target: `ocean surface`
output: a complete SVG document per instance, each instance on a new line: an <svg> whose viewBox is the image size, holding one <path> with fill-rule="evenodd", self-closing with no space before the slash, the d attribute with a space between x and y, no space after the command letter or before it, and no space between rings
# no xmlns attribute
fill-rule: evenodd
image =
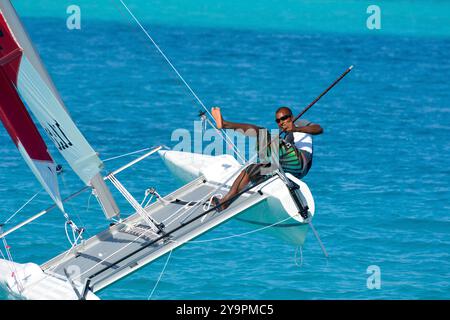
<svg viewBox="0 0 450 320"><path fill-rule="evenodd" d="M321 124L325 133L314 138L314 165L305 180L313 193L316 205L315 225L329 254L328 260L324 257L312 232L308 233L303 250L303 264L298 266L295 259L296 248L264 232L259 232L226 240L187 244L174 251L151 299L450 299L450 55L449 4L443 1L407 1L380 2L387 5L386 29L368 31L365 25L367 3L360 5L360 18L351 3L323 1L322 10L306 0L304 8L288 0L293 7L274 6L272 17L270 5L258 7L253 20L247 21L251 6L241 4L241 16L228 5L215 1L212 9L200 1L193 1L192 9L183 1L157 1L153 8L147 3L132 0L132 8L161 48L208 107L219 105L227 119L275 128L273 110L286 104L298 113L349 66L354 65L353 71L304 116L309 120ZM161 144L173 146L179 141L170 141L173 130L183 128L193 133L200 106L139 28L117 2L105 1L105 14L90 7L79 31L66 29L66 7L41 1L15 1L19 13L73 118L87 139L103 159ZM62 214L54 211L7 237L15 261L42 263L68 248ZM0 221L4 221L41 189L4 129L0 126ZM153 156L119 176L120 180L139 201L147 187L153 186L164 195L179 186L158 157ZM103 299L148 299L166 262L166 255L97 294ZM67 205L76 222L85 227L91 237L108 225L95 200L85 193ZM197 239L213 239L250 232L252 226L232 220ZM51 145L50 152L65 169L60 181L62 195L66 196L83 186ZM42 192L11 221L12 225L51 205L50 198ZM367 284L369 266L378 266L381 272L381 288L370 289ZM130 156L105 162L107 171L117 168L134 158ZM121 200L125 213L132 212ZM0 292L0 298L9 299L5 292ZM340 21L333 30L332 20ZM342 21L348 14L348 25Z"/></svg>

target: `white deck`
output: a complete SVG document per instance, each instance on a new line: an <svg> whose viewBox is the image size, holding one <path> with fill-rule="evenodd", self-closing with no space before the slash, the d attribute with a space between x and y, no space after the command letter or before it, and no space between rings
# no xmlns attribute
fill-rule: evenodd
<svg viewBox="0 0 450 320"><path fill-rule="evenodd" d="M250 190L237 199L228 209L221 212L213 211L209 213L202 219L205 212L204 205L197 206L187 205L174 200L179 199L196 202L216 189L218 185L214 183L210 183L201 177L166 197L171 203L164 205L159 201L144 209L154 219L159 222L164 222L166 234L153 234L137 213L122 222L87 240L84 245L79 245L74 252L67 255L63 254L42 265L41 268L48 274L54 274L61 277L65 276L64 269L69 270L74 276L70 278L82 286L88 278L93 292L98 291L118 279L136 270L167 252L177 247L239 213L265 199L268 196ZM221 188L222 195L227 192L229 188Z"/></svg>
<svg viewBox="0 0 450 320"><path fill-rule="evenodd" d="M298 207L284 182L277 176L268 177L259 184L247 188L231 204L227 209L219 212L211 206L205 205L213 194L226 194L234 179L230 179L226 184L222 184L238 166L221 160L205 168L199 177L170 194L143 209L154 221L164 224L163 232L156 234L146 224L141 216L137 213L110 227L76 247L72 251L63 253L40 266L32 264L17 264L16 268L23 268L23 279L27 278L25 290L19 290L26 299L79 299L81 292L87 292L87 299L97 299L94 293L133 272L168 252L235 216L258 227L264 227L283 221L270 229L296 245L302 245L308 229L308 224L299 216ZM314 202L307 185L300 181L292 178L298 187L300 201L308 206L308 213L311 218L314 214ZM10 276L0 277L3 282L14 287ZM0 270L9 266L3 259L0 263Z"/></svg>

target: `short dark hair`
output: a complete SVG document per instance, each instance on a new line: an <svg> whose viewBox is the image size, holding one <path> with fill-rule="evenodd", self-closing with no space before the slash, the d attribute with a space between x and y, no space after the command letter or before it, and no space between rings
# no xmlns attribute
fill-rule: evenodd
<svg viewBox="0 0 450 320"><path fill-rule="evenodd" d="M284 110L288 111L292 116L292 112L290 108L285 106L281 106L283 107L279 107L276 111L275 114L279 113L280 111Z"/></svg>

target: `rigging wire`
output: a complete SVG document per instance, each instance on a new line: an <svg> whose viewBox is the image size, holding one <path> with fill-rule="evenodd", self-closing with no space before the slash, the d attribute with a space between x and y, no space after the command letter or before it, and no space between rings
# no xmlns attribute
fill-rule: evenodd
<svg viewBox="0 0 450 320"><path fill-rule="evenodd" d="M293 219L293 216L289 216L289 217L272 224L268 226L266 226L250 231L239 234L236 234L224 237L217 238L211 239L201 240L189 241L189 243L201 243L217 241L225 240L233 238L245 236L251 234L270 228L282 223L290 219Z"/></svg>
<svg viewBox="0 0 450 320"><path fill-rule="evenodd" d="M128 202L136 211L146 223L155 233L159 231L157 222L150 216L149 216L145 210L129 192L119 181L113 174L109 175L109 179L122 195Z"/></svg>
<svg viewBox="0 0 450 320"><path fill-rule="evenodd" d="M131 155L144 152L149 150L151 149L153 149L148 147L143 149L131 152L116 156L108 158L104 160L101 161L106 162L117 159Z"/></svg>
<svg viewBox="0 0 450 320"><path fill-rule="evenodd" d="M119 0L122 5L144 33L151 42L173 70L188 89L194 97L200 104L208 115L212 118L214 118L210 112L206 107L202 101L191 87L173 64L170 59L166 56L159 46L143 26L137 18L124 2L125 1ZM244 166L257 157L253 157L248 161L243 157L235 144L233 143L224 130L221 130L224 132L224 136L221 135L221 138L228 140L234 151L244 164ZM233 176L239 172L238 171L234 174L224 183L221 185L225 185ZM194 205L191 209L193 210L198 205ZM220 130L215 127L215 126L210 123L216 130ZM121 10L119 8L118 11L122 14ZM207 196L203 200L208 199L208 194ZM215 191L220 189L220 185Z"/></svg>
<svg viewBox="0 0 450 320"><path fill-rule="evenodd" d="M75 227L72 226L73 222L71 221L66 221L65 226L65 232L67 239L71 245L71 247L74 247L79 244L78 243L79 240L82 239L82 235L85 229L78 229L75 225ZM73 242L71 239L69 235L67 226L70 225L71 227ZM78 233L78 236L75 234Z"/></svg>
<svg viewBox="0 0 450 320"><path fill-rule="evenodd" d="M173 250L170 250L170 251L164 266L150 294L147 299L147 300L151 300L152 297L163 275L165 271L172 254Z"/></svg>
<svg viewBox="0 0 450 320"><path fill-rule="evenodd" d="M122 0L120 1L125 7L130 14L138 24L147 36L152 42L155 46L179 77L197 100L211 117L213 116L211 114L200 99L181 75L173 65L167 57L161 50L148 33L142 26L137 19L133 14L128 8ZM273 226L286 220L292 218L290 217L270 226L268 226L249 232L244 233L240 235L235 235L228 237L217 239L216 240L228 239L229 238L253 233ZM172 251L170 251L169 257L157 283L158 284L160 280L171 255ZM245 163L245 161L240 154L238 149L237 153L241 158ZM233 142L230 143L237 149ZM206 241L194 241L197 242L207 242ZM225 137L230 138L226 134L225 132ZM149 297L150 300L152 293L153 295L154 290ZM111 158L107 160L112 160ZM312 231L316 233L315 230ZM3 251L2 254L3 256ZM155 288L156 290L156 285Z"/></svg>
<svg viewBox="0 0 450 320"><path fill-rule="evenodd" d="M322 242L318 233L314 227L311 221L308 221L308 223L314 234L314 235L319 243L320 246L323 253L326 258L328 258L328 254Z"/></svg>
<svg viewBox="0 0 450 320"><path fill-rule="evenodd" d="M133 13L124 2L123 0L119 0L133 19L151 42L176 74L179 78L202 107L211 118L214 118L208 109L203 102L196 93L191 87L166 55L144 27ZM228 140L229 145L232 146L234 151L239 158L245 163L245 158L241 154L237 147L229 137L223 129L222 131L224 132L225 140ZM222 140L224 138L221 134Z"/></svg>
<svg viewBox="0 0 450 320"><path fill-rule="evenodd" d="M188 243L195 243L206 242L217 241L231 238L232 237L238 237L245 236L250 234L255 233L274 226L294 217L290 217L285 219L284 219L273 224L269 226L267 226L248 232L227 237L197 241L188 241ZM164 266L147 300L151 300L152 297L165 271L172 254L173 249L170 251ZM296 266L301 267L303 263L303 257L302 246L298 246L295 251L294 262ZM298 252L300 252L300 260L298 257ZM177 241L171 240L173 243Z"/></svg>
<svg viewBox="0 0 450 320"><path fill-rule="evenodd" d="M298 246L295 251L294 260L295 265L299 267L302 267L303 263L303 253L302 246ZM300 252L300 260L298 257L298 252Z"/></svg>
<svg viewBox="0 0 450 320"><path fill-rule="evenodd" d="M2 256L3 260L7 260L4 254L2 249L0 247L0 252Z"/></svg>
<svg viewBox="0 0 450 320"><path fill-rule="evenodd" d="M90 208L90 202L93 194L92 191L89 195L87 202L86 211L87 212L89 212Z"/></svg>
<svg viewBox="0 0 450 320"><path fill-rule="evenodd" d="M81 279L81 277L106 261L115 255L124 250L131 245L147 234L155 235L154 234L154 232L150 229L146 230L132 240L121 248L113 252L109 255L103 259L99 261L93 266L89 268L79 275L76 279ZM292 219L292 217L287 217L289 218L284 219L269 226L265 226L265 227L238 235L234 235L231 237L235 237L242 236L257 232L278 224L283 222L289 219ZM215 241L229 238L230 237L226 237L222 238L214 239L208 241ZM202 241L189 241L187 242L197 243L202 242L206 242L209 240L204 240ZM170 240L171 241L176 243L178 241Z"/></svg>
<svg viewBox="0 0 450 320"><path fill-rule="evenodd" d="M45 278L52 276L48 273L57 269L61 264L65 262L65 260L67 257L77 245L77 241L80 239L78 237L75 242L71 244L71 247L64 252L64 255L60 260L58 264L49 268L43 273L46 273ZM79 237L81 236L80 234Z"/></svg>
<svg viewBox="0 0 450 320"><path fill-rule="evenodd" d="M66 235L68 240L71 245L74 243L77 244L78 239L80 238L82 234L86 232L88 236L89 234L84 227L80 228L75 224L67 213L64 213L64 217L66 218L65 227ZM76 218L77 216L79 223L80 221L83 226L86 226L78 212L78 210L74 209L73 205L71 203L67 202L68 205L72 211L73 212L75 212ZM72 229L73 239L74 242L71 240L67 232L67 227L68 223L70 225ZM64 177L64 172L62 172L61 175L61 180L65 189L68 190L67 184ZM76 232L80 233L79 234L78 238L75 234L75 231Z"/></svg>
<svg viewBox="0 0 450 320"><path fill-rule="evenodd" d="M13 214L4 222L5 225L8 224L11 219L12 219L20 212L32 201L41 193L43 189L41 189L28 200Z"/></svg>
<svg viewBox="0 0 450 320"><path fill-rule="evenodd" d="M195 212L196 208L198 207L206 201L216 192L220 189L224 187L230 180L243 170L251 164L247 163L231 174L225 181L220 184L215 188L209 192L202 198L196 203L191 206L191 207L186 209L186 211L182 213L182 215L186 214L188 216ZM171 224L169 223L170 224L166 224L166 227Z"/></svg>
<svg viewBox="0 0 450 320"><path fill-rule="evenodd" d="M19 292L23 292L24 288L22 281L17 276L18 274L15 262L14 262L10 249L11 248L8 244L5 237L3 237L2 240L3 245L7 256L7 260L5 257L2 250L0 250L1 253L4 260L8 262L9 268L11 272L11 275L16 283ZM2 228L0 225L0 232L2 232Z"/></svg>
<svg viewBox="0 0 450 320"><path fill-rule="evenodd" d="M194 201L188 201L188 202L173 213L162 221L166 227L177 221L179 219L185 214L188 212L189 208L190 205L193 204ZM173 216L174 218L172 221L168 222ZM177 216L176 216L180 211L181 213L181 214ZM185 210L184 211L184 212L181 211Z"/></svg>

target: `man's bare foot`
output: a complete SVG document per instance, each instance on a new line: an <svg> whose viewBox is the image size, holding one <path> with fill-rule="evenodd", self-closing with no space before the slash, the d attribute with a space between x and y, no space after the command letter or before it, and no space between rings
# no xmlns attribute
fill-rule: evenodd
<svg viewBox="0 0 450 320"><path fill-rule="evenodd" d="M217 127L218 129L222 129L223 127L223 118L221 114L220 107L214 107L211 109L211 113L216 122Z"/></svg>
<svg viewBox="0 0 450 320"><path fill-rule="evenodd" d="M221 205L221 202L219 198L218 200L218 198L214 196L212 199L212 201L217 212L222 212L220 211L224 210L223 205Z"/></svg>

